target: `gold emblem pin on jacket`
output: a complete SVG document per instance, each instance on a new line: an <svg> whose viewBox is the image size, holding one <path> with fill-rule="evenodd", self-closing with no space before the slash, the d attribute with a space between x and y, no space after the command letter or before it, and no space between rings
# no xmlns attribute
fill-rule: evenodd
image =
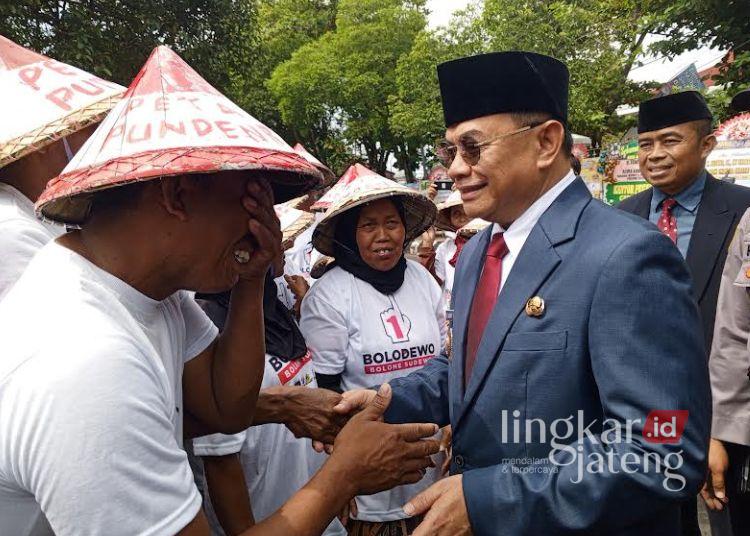
<svg viewBox="0 0 750 536"><path fill-rule="evenodd" d="M540 317L544 314L545 310L545 303L543 299L539 296L535 296L526 301L525 311L528 316L535 317Z"/></svg>

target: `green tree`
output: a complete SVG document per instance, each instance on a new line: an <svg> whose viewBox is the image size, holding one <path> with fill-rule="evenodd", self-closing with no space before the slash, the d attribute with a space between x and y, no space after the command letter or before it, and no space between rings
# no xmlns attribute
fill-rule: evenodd
<svg viewBox="0 0 750 536"><path fill-rule="evenodd" d="M724 50L730 50L734 61L722 66L714 81L721 86L717 90L707 95L708 101L718 120L723 120L734 113L729 108L729 102L733 94L750 86L750 3L746 0L675 0L665 10L663 19L656 30L666 37L654 45L653 51L671 56L703 46L708 46Z"/></svg>
<svg viewBox="0 0 750 536"><path fill-rule="evenodd" d="M223 91L233 87L232 82L240 72L246 77L253 72L254 52L258 47L255 0L172 0L168 2L154 2L147 0L134 0L126 3L116 0L62 1L54 0L0 0L0 33L17 42L61 61L67 62L127 86L155 46L162 44L172 47L211 83Z"/></svg>
<svg viewBox="0 0 750 536"><path fill-rule="evenodd" d="M411 50L400 58L396 67L396 94L389 99L390 115L390 125L394 132L408 141L410 147L416 148L417 162L426 167L431 167L436 163L432 149L436 140L441 137L445 129L436 66L445 61L486 51L486 37L482 29L477 7L473 5L468 8L455 14L448 27L433 30L425 29L417 35Z"/></svg>
<svg viewBox="0 0 750 536"><path fill-rule="evenodd" d="M660 0L529 0L522 2L515 0L485 0L483 8L474 7L456 15L447 28L424 32L418 37L410 54L401 59L397 68L398 94L391 104L393 128L406 136L421 137L420 142L428 147L444 128L436 72L436 64L453 58L482 52L506 50L527 50L554 56L566 63L571 71L569 117L572 130L590 136L598 143L605 134L626 130L628 120L617 117L614 112L619 104L636 103L649 95L650 85L630 82L628 76L643 48L645 37L657 27L663 16L662 9L667 2ZM512 85L512 75L507 82Z"/></svg>
<svg viewBox="0 0 750 536"><path fill-rule="evenodd" d="M362 149L370 166L381 173L385 172L389 157L395 154L399 166L411 177L416 164L410 157L415 151L405 138L394 133L390 126L388 100L396 91L396 77L394 68L400 57L409 52L416 36L426 26L426 14L423 0L340 0L334 30L303 46L275 70L268 85L278 101L282 117L289 125L313 125L329 135L341 134L347 143Z"/></svg>
<svg viewBox="0 0 750 536"><path fill-rule="evenodd" d="M571 129L589 135L598 143L604 134L619 130L622 126L614 112L620 104L635 104L649 95L650 86L629 81L627 77L643 50L645 37L657 27L667 3L661 0L567 0L514 2L510 0L487 0L483 14L484 25L492 48L497 50L520 49L551 55L565 62L570 69L571 77L569 110Z"/></svg>
<svg viewBox="0 0 750 536"><path fill-rule="evenodd" d="M256 31L259 47L254 51L255 55L252 73L238 73L238 84L245 84L238 104L255 113L256 117L270 126L290 141L300 141L306 145L311 145L312 138L302 135L291 126L284 123L278 108L278 102L269 89L267 83L274 69L281 63L289 59L294 51L334 28L338 0L259 0Z"/></svg>

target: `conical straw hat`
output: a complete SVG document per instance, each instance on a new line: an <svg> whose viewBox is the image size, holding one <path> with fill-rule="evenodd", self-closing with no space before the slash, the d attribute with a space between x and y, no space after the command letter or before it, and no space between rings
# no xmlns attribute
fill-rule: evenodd
<svg viewBox="0 0 750 536"><path fill-rule="evenodd" d="M475 218L459 229L457 230L457 234L461 236L470 237L476 234L492 224L485 220L479 218Z"/></svg>
<svg viewBox="0 0 750 536"><path fill-rule="evenodd" d="M463 203L459 190L454 190L445 201L437 205L438 213L435 226L443 230L454 231L456 230L451 222L450 215L450 209L455 206L462 205Z"/></svg>
<svg viewBox="0 0 750 536"><path fill-rule="evenodd" d="M357 180L362 177L376 174L364 166L358 163L349 167L336 183L317 201L311 206L311 210L327 210L333 204L342 198L346 193L349 184Z"/></svg>
<svg viewBox="0 0 750 536"><path fill-rule="evenodd" d="M323 175L325 184L332 182L335 178L335 173L329 168L314 156L301 144L298 143L292 148L310 163L314 165Z"/></svg>
<svg viewBox="0 0 750 536"><path fill-rule="evenodd" d="M123 87L66 64L54 60L25 48L0 35L0 93L4 102L0 107L0 168L30 153L102 119L114 106L124 91Z"/></svg>
<svg viewBox="0 0 750 536"><path fill-rule="evenodd" d="M92 193L108 188L161 177L194 173L206 174L232 170L265 170L274 172L271 178L277 202L286 201L320 182L321 174L269 128L251 116L216 90L168 47L160 46L155 49L126 92L122 100L112 111L61 174L50 182L37 203L37 210L46 218L72 224L84 223L90 211Z"/></svg>
<svg viewBox="0 0 750 536"><path fill-rule="evenodd" d="M282 242L284 249L287 249L293 245L295 239L309 227L314 221L314 214L300 210L294 207L292 203L297 199L281 204L275 206L275 210L280 222L281 229L283 237Z"/></svg>
<svg viewBox="0 0 750 536"><path fill-rule="evenodd" d="M334 246L336 225L340 216L345 212L355 207L363 205L373 201L385 198L400 198L403 204L404 210L406 234L404 241L408 242L420 235L433 224L436 214L436 207L434 203L421 193L403 186L391 180L376 174L363 166L356 164L369 173L361 173L356 180L350 182L343 193L337 201L331 205L313 233L313 245L317 250L325 255L334 256Z"/></svg>

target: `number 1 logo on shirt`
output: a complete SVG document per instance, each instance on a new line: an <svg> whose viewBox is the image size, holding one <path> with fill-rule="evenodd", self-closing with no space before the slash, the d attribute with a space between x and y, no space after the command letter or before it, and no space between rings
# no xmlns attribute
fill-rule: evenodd
<svg viewBox="0 0 750 536"><path fill-rule="evenodd" d="M402 313L392 296L389 296L391 306L380 313L380 316L385 332L390 339L392 343L401 343L409 341L409 335L411 328L411 321L406 315Z"/></svg>

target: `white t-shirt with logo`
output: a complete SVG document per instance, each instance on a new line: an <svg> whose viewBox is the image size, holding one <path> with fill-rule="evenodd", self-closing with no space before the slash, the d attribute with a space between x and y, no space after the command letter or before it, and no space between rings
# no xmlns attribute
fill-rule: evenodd
<svg viewBox="0 0 750 536"><path fill-rule="evenodd" d="M0 301L19 278L37 251L47 243L65 232L64 227L46 223L36 218L33 202L20 192L10 185L0 182Z"/></svg>
<svg viewBox="0 0 750 536"><path fill-rule="evenodd" d="M444 301L447 308L451 308L451 300L452 290L455 272L455 267L451 265L449 261L454 257L457 247L455 241L455 234L450 233L445 240L436 248L435 265L435 273L443 282L443 291Z"/></svg>
<svg viewBox="0 0 750 536"><path fill-rule="evenodd" d="M0 305L0 536L107 534L150 535L173 534L185 527L199 511L201 502L182 444L182 374L184 363L201 353L215 338L218 330L186 292L177 293L158 303L65 247L52 242L42 248Z"/></svg>
<svg viewBox="0 0 750 536"><path fill-rule="evenodd" d="M446 333L445 312L440 288L429 272L416 262L408 260L403 284L393 295L383 295L368 283L337 267L330 270L313 285L303 301L301 327L312 353L316 372L328 375L342 374L342 389L347 390L375 386L418 370L430 359L442 352ZM408 500L438 479L437 470L428 470L427 475L419 483L368 496L357 497L359 513L357 519L368 521L388 521L405 518L402 507Z"/></svg>
<svg viewBox="0 0 750 536"><path fill-rule="evenodd" d="M251 427L244 432L233 435L216 434L193 439L193 454L200 456L223 456L239 452L255 521L259 522L273 514L310 480L326 460L326 455L317 453L313 450L309 439L298 439L282 424L267 424ZM286 362L267 354L262 385L262 389L277 386L290 385L317 388L317 383L309 351L304 357ZM334 520L325 532L325 536L343 536L347 532L338 520ZM224 534L213 515L209 515L213 531L218 534Z"/></svg>

